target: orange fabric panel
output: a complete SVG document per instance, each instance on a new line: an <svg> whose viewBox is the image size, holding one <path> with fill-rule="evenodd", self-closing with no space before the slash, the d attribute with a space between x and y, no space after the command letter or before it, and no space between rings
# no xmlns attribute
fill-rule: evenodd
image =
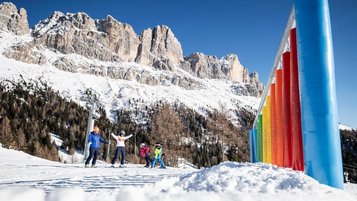
<svg viewBox="0 0 357 201"><path fill-rule="evenodd" d="M284 166L284 130L283 109L283 104L282 106L283 100L283 89L282 84L283 86L282 79L283 73L282 69L278 69L277 71L276 69L276 78L275 89L276 87L275 94L275 106L276 110L275 111L276 131L276 135L277 139L276 144L277 142L277 155L276 164L281 167Z"/></svg>

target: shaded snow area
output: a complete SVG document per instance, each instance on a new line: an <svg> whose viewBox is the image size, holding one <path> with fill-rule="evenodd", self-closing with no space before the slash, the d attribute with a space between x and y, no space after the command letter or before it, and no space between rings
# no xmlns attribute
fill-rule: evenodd
<svg viewBox="0 0 357 201"><path fill-rule="evenodd" d="M68 148L62 148L63 139L62 141L59 136L51 133L51 143L54 142L55 142L56 146L58 149L58 153L60 160L61 163L76 163L83 162L84 160L84 155L82 151L81 152L77 151L72 155L68 154Z"/></svg>
<svg viewBox="0 0 357 201"><path fill-rule="evenodd" d="M331 201L341 200L346 201L357 199L357 185L353 184L346 185L344 190L335 189L321 184L304 174L287 169L279 168L265 164L258 164L226 162L212 168L201 170L172 168L162 169L148 169L140 165L129 164L126 168L110 168L110 164L99 163L97 168L83 168L83 164L64 164L49 161L31 156L22 152L0 148L0 195L1 201L18 201L22 200L33 201L111 201L134 201L138 200L173 201L201 200L208 201L227 201L232 200L241 201L271 201L275 200L304 201L316 200Z"/></svg>

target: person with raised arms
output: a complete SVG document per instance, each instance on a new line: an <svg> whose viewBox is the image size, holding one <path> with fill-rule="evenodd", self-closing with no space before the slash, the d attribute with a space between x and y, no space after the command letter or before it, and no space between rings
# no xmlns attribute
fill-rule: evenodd
<svg viewBox="0 0 357 201"><path fill-rule="evenodd" d="M126 140L133 136L133 134L128 135L130 136L125 136L125 132L126 131L122 130L118 133L118 136L112 133L111 132L111 136L115 139L117 143L117 147L115 153L115 155L111 163L112 163L112 166L110 167L115 167L115 163L120 153L121 159L119 167L125 167L124 162L125 164L125 140Z"/></svg>

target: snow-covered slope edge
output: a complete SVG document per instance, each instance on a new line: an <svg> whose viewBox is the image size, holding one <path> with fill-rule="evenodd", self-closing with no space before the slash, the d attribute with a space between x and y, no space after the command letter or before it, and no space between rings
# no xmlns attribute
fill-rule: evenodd
<svg viewBox="0 0 357 201"><path fill-rule="evenodd" d="M357 130L350 127L342 124L339 124L339 129L341 130L345 130L350 131Z"/></svg>
<svg viewBox="0 0 357 201"><path fill-rule="evenodd" d="M239 95L239 90L245 86L226 80L218 80L200 79L187 74L187 76L201 84L199 88L190 90L182 88L176 85L148 85L139 83L134 80L124 80L86 74L66 72L60 70L48 63L43 65L29 64L9 59L0 54L0 71L1 69L0 81L8 80L18 82L16 81L25 80L31 82L41 81L46 83L55 90L58 90L61 95L82 105L86 105L82 100L84 92L88 89L92 89L100 95L100 101L105 107L108 117L111 117L112 111L121 108L131 109L131 101L141 102L141 106L136 105L135 107L144 107L155 103L159 101L166 102L171 104L180 103L203 114L214 109L224 112L231 119L234 124L239 126L238 118L236 111L240 108L244 108L249 111L253 112L257 109L260 99L256 97ZM0 32L0 40L2 41L0 49L0 53L13 44L23 41L28 40L28 36L17 36L11 33L5 32ZM149 67L135 63L127 63L125 64L138 69L148 69ZM164 72L152 69L154 75L160 76ZM78 54L78 59L82 59Z"/></svg>
<svg viewBox="0 0 357 201"><path fill-rule="evenodd" d="M150 200L167 201L200 200L213 201L233 200L266 201L281 200L298 201L315 200L334 201L338 200L351 201L356 199L357 185L349 184L345 186L347 190L343 191L319 184L318 182L302 173L265 164L238 163L226 162L208 169L199 170L188 170L169 168L164 170L156 169L147 169L137 165L129 165L127 169L107 168L105 164L100 164L98 168L87 169L77 165L70 164L66 165L37 158L18 151L0 148L0 196L4 201L23 200L49 201L62 200L70 201L95 200L107 201L122 200Z"/></svg>

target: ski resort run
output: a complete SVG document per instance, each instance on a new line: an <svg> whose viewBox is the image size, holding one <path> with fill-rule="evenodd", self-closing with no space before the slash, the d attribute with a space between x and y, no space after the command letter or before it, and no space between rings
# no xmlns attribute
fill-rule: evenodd
<svg viewBox="0 0 357 201"><path fill-rule="evenodd" d="M224 201L228 200L271 201L281 200L298 201L314 200L333 201L339 200L350 201L357 199L357 184L345 184L345 190L340 190L323 185L302 173L285 168L281 168L271 165L259 163L255 164L227 162L211 168L199 170L190 168L186 169L175 168L159 169L148 169L140 165L129 164L126 168L110 168L110 164L100 163L97 168L85 169L82 164L65 164L45 160L15 150L0 148L0 173L0 196L2 201L86 201L156 200L161 201L184 201L188 200L197 201Z"/></svg>

